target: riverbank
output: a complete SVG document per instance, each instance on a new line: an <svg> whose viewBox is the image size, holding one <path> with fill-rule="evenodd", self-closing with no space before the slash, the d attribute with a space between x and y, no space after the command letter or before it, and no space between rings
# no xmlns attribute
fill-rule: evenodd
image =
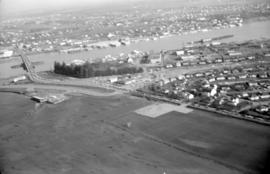
<svg viewBox="0 0 270 174"><path fill-rule="evenodd" d="M266 38L270 38L270 34L269 30L270 26L270 21L265 21L253 22L245 24L241 27L228 28L224 29L214 30L206 32L190 33L185 35L168 37L156 40L157 41L152 40L133 43L129 45L121 47L93 50L86 52L81 52L73 54L48 53L46 54L30 55L29 57L31 61L44 61L44 64L36 67L36 71L43 71L52 70L53 68L54 61L63 62L70 62L75 59L90 60L90 61L97 58L101 58L107 55L117 56L121 53L127 54L134 50L149 51L159 52L162 50L178 49L182 47L185 43L199 40L227 35L234 35L234 37L221 41L224 42L241 42L249 40L259 39ZM18 59L13 61L0 64L0 78L3 78L11 76L22 74L24 71L21 69L13 69L10 67L18 64L22 61Z"/></svg>

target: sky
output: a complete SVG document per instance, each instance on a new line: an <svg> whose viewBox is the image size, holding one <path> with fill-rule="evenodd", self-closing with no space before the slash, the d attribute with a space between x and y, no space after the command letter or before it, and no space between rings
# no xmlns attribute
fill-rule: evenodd
<svg viewBox="0 0 270 174"><path fill-rule="evenodd" d="M91 7L97 7L95 6L107 3L106 4L110 3L113 4L120 2L130 3L131 2L145 2L146 0L0 0L0 19L1 21L1 16L7 16L15 14L19 15L24 14L33 14L37 12L40 12L48 10L61 9L67 9L71 7L81 7L79 6L86 7L84 6ZM235 1L233 0L169 0L174 2L187 4L193 2L198 2L202 3L204 2L208 2L208 1L214 4L222 2L231 1ZM161 3L166 2L166 5L168 0L159 0ZM237 1L246 1L244 0L234 0ZM157 0L152 0L150 1L154 2ZM254 0L249 0L252 1Z"/></svg>
<svg viewBox="0 0 270 174"><path fill-rule="evenodd" d="M107 3L113 3L123 1L128 1L126 0L0 0L0 12L3 16L5 13L5 15L15 13L20 13L30 11L34 11L56 9L60 9L72 7L82 6L89 5L93 6L102 4Z"/></svg>

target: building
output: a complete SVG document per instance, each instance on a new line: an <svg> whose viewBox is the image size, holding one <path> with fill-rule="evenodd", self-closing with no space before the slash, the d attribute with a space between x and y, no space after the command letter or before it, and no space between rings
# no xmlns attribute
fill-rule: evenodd
<svg viewBox="0 0 270 174"><path fill-rule="evenodd" d="M252 95L248 98L252 101L254 101L259 100L259 96L258 96L254 94Z"/></svg>
<svg viewBox="0 0 270 174"><path fill-rule="evenodd" d="M260 113L267 112L269 111L269 107L264 105L261 106L260 105L257 109L256 107L256 111Z"/></svg>
<svg viewBox="0 0 270 174"><path fill-rule="evenodd" d="M242 75L241 76L240 74L239 79L245 79L249 76L246 74Z"/></svg>
<svg viewBox="0 0 270 174"><path fill-rule="evenodd" d="M111 77L109 80L110 83L116 83L118 81L118 77Z"/></svg>
<svg viewBox="0 0 270 174"><path fill-rule="evenodd" d="M51 104L57 104L62 102L67 99L66 98L64 95L49 95L47 98L47 102Z"/></svg>
<svg viewBox="0 0 270 174"><path fill-rule="evenodd" d="M236 80L236 77L234 76L228 76L227 79L230 80Z"/></svg>
<svg viewBox="0 0 270 174"><path fill-rule="evenodd" d="M177 52L176 50L176 55L179 56L181 56L185 54L185 51L183 50L178 50Z"/></svg>
<svg viewBox="0 0 270 174"><path fill-rule="evenodd" d="M176 63L176 67L181 67L181 62L179 61L177 62Z"/></svg>
<svg viewBox="0 0 270 174"><path fill-rule="evenodd" d="M15 78L11 81L14 83L16 83L20 81L27 80L27 77L25 76L21 76L16 78Z"/></svg>
<svg viewBox="0 0 270 174"><path fill-rule="evenodd" d="M13 56L13 51L9 50L0 50L0 59L5 58L9 58L9 57Z"/></svg>
<svg viewBox="0 0 270 174"><path fill-rule="evenodd" d="M270 98L270 94L263 94L259 97L262 99L269 99Z"/></svg>
<svg viewBox="0 0 270 174"><path fill-rule="evenodd" d="M232 51L228 51L228 55L231 56L241 56L243 54L240 52Z"/></svg>
<svg viewBox="0 0 270 174"><path fill-rule="evenodd" d="M42 96L36 95L34 97L33 95L31 99L37 102L42 103L46 102L47 101L47 97L46 96Z"/></svg>
<svg viewBox="0 0 270 174"><path fill-rule="evenodd" d="M181 56L181 59L184 61L190 61L198 59L200 57L197 55L184 55L186 56Z"/></svg>
<svg viewBox="0 0 270 174"><path fill-rule="evenodd" d="M80 66L85 64L86 62L87 61L76 59L72 61L71 64L74 65Z"/></svg>
<svg viewBox="0 0 270 174"><path fill-rule="evenodd" d="M219 76L221 77L216 77L217 82L218 81L222 81L225 80L225 77L223 76Z"/></svg>

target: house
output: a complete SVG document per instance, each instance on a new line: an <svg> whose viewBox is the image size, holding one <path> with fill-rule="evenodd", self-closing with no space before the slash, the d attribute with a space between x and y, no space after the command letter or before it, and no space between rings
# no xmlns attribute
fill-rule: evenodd
<svg viewBox="0 0 270 174"><path fill-rule="evenodd" d="M217 93L217 87L218 86L214 85L214 88L211 90L210 95L211 96L215 96Z"/></svg>
<svg viewBox="0 0 270 174"><path fill-rule="evenodd" d="M240 52L232 51L228 51L228 55L231 56L241 56L243 54Z"/></svg>
<svg viewBox="0 0 270 174"><path fill-rule="evenodd" d="M85 64L86 62L86 61L78 59L73 60L70 64L80 66Z"/></svg>
<svg viewBox="0 0 270 174"><path fill-rule="evenodd" d="M246 92L243 92L242 95L242 97L248 97L250 95Z"/></svg>
<svg viewBox="0 0 270 174"><path fill-rule="evenodd" d="M252 95L248 98L252 101L254 101L259 100L259 96L258 96L254 94Z"/></svg>
<svg viewBox="0 0 270 174"><path fill-rule="evenodd" d="M221 77L216 77L216 80L220 81L225 80L225 77L223 76L219 76Z"/></svg>
<svg viewBox="0 0 270 174"><path fill-rule="evenodd" d="M113 41L109 43L109 46L113 47L117 47L121 46L121 43L117 41Z"/></svg>
<svg viewBox="0 0 270 174"><path fill-rule="evenodd" d="M183 50L178 50L177 52L176 50L176 55L179 56L186 54L185 53L185 51Z"/></svg>
<svg viewBox="0 0 270 174"><path fill-rule="evenodd" d="M260 113L267 112L269 111L269 106L263 105L261 107L260 105L257 109L256 107L256 111Z"/></svg>
<svg viewBox="0 0 270 174"><path fill-rule="evenodd" d="M181 62L179 61L177 62L176 63L176 67L181 67Z"/></svg>
<svg viewBox="0 0 270 174"><path fill-rule="evenodd" d="M266 99L270 98L270 95L268 94L263 94L259 97L262 99Z"/></svg>
<svg viewBox="0 0 270 174"><path fill-rule="evenodd" d="M214 46L220 45L221 43L216 41L212 41L211 45Z"/></svg>
<svg viewBox="0 0 270 174"><path fill-rule="evenodd" d="M109 80L110 83L114 83L118 81L118 77L111 77Z"/></svg>
<svg viewBox="0 0 270 174"><path fill-rule="evenodd" d="M245 79L249 76L246 74L242 75L241 76L240 74L239 79Z"/></svg>
<svg viewBox="0 0 270 174"><path fill-rule="evenodd" d="M211 74L213 73L208 71L204 73L205 75L206 76L213 75Z"/></svg>
<svg viewBox="0 0 270 174"><path fill-rule="evenodd" d="M200 57L197 55L187 55L185 56L181 56L181 59L184 61L189 61L194 60Z"/></svg>
<svg viewBox="0 0 270 174"><path fill-rule="evenodd" d="M257 78L257 75L255 74L249 74L249 77L252 78Z"/></svg>
<svg viewBox="0 0 270 174"><path fill-rule="evenodd" d="M186 77L182 76L184 75L180 75L176 78L178 78L178 80L182 80Z"/></svg>
<svg viewBox="0 0 270 174"><path fill-rule="evenodd" d="M185 78L187 78L188 79L193 77L193 75L189 74L185 74Z"/></svg>
<svg viewBox="0 0 270 174"><path fill-rule="evenodd" d="M11 50L0 50L0 58L8 58L12 56L13 56L13 51Z"/></svg>
<svg viewBox="0 0 270 174"><path fill-rule="evenodd" d="M267 74L265 73L261 74L258 74L258 77L262 79L268 78Z"/></svg>
<svg viewBox="0 0 270 174"><path fill-rule="evenodd" d="M134 60L133 59L129 57L127 60L127 63L133 64L134 62Z"/></svg>
<svg viewBox="0 0 270 174"><path fill-rule="evenodd" d="M212 82L213 82L217 79L214 78L212 78L207 81Z"/></svg>
<svg viewBox="0 0 270 174"><path fill-rule="evenodd" d="M189 66L191 64L188 62L182 62L182 66Z"/></svg>
<svg viewBox="0 0 270 174"><path fill-rule="evenodd" d="M225 59L224 62L231 62L231 59Z"/></svg>
<svg viewBox="0 0 270 174"><path fill-rule="evenodd" d="M215 63L222 63L223 62L222 59L215 59Z"/></svg>
<svg viewBox="0 0 270 174"><path fill-rule="evenodd" d="M245 59L245 57L241 57L237 59L240 61L244 61Z"/></svg>
<svg viewBox="0 0 270 174"><path fill-rule="evenodd" d="M205 61L201 61L200 60L199 65L206 65L206 62Z"/></svg>
<svg viewBox="0 0 270 174"><path fill-rule="evenodd" d="M202 73L196 73L195 76L198 77L203 77L205 75Z"/></svg>
<svg viewBox="0 0 270 174"><path fill-rule="evenodd" d="M228 70L223 70L223 73L226 74L230 73L230 71Z"/></svg>
<svg viewBox="0 0 270 174"><path fill-rule="evenodd" d="M233 105L236 106L240 103L240 99L238 98L234 98L232 101Z"/></svg>
<svg viewBox="0 0 270 174"><path fill-rule="evenodd" d="M250 67L243 68L243 71L248 72L252 72L253 70L253 68L251 67Z"/></svg>
<svg viewBox="0 0 270 174"><path fill-rule="evenodd" d="M270 53L266 53L264 56L266 57L270 57Z"/></svg>
<svg viewBox="0 0 270 174"><path fill-rule="evenodd" d="M164 90L165 95L166 94L169 94L170 90L168 89Z"/></svg>
<svg viewBox="0 0 270 174"><path fill-rule="evenodd" d="M170 80L168 79L163 79L164 84L166 84L170 83Z"/></svg>
<svg viewBox="0 0 270 174"><path fill-rule="evenodd" d="M130 79L126 80L118 80L117 83L121 85L129 85L136 82L137 81L133 79Z"/></svg>
<svg viewBox="0 0 270 174"><path fill-rule="evenodd" d="M47 97L45 96L41 96L35 95L34 97L33 95L31 99L40 103L43 103L47 101Z"/></svg>
<svg viewBox="0 0 270 174"><path fill-rule="evenodd" d="M175 82L176 80L176 78L170 78L170 82Z"/></svg>
<svg viewBox="0 0 270 174"><path fill-rule="evenodd" d="M25 76L22 76L15 78L11 81L14 83L17 83L18 81L22 81L27 79L27 77Z"/></svg>
<svg viewBox="0 0 270 174"><path fill-rule="evenodd" d="M62 102L67 99L66 98L64 95L50 95L49 97L48 95L47 101L48 103L53 104L57 104Z"/></svg>
<svg viewBox="0 0 270 174"><path fill-rule="evenodd" d="M257 82L250 82L247 84L251 87L252 87L256 86L257 88L258 84Z"/></svg>
<svg viewBox="0 0 270 174"><path fill-rule="evenodd" d="M152 64L156 64L161 63L161 57L159 56L154 56L156 55L152 56L151 55L150 62Z"/></svg>
<svg viewBox="0 0 270 174"><path fill-rule="evenodd" d="M236 80L236 77L234 76L228 76L227 79L230 80Z"/></svg>
<svg viewBox="0 0 270 174"><path fill-rule="evenodd" d="M166 68L173 68L173 65L172 64L168 64L167 63Z"/></svg>
<svg viewBox="0 0 270 174"><path fill-rule="evenodd" d="M194 95L190 93L186 93L186 95L185 95L187 99L191 100L194 99Z"/></svg>

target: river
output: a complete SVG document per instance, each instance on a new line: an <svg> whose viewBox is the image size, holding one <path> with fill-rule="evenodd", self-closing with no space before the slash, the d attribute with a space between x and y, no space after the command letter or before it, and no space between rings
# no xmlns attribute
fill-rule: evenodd
<svg viewBox="0 0 270 174"><path fill-rule="evenodd" d="M67 54L53 53L41 54L29 56L32 61L44 61L45 63L36 67L36 71L41 71L52 70L54 61L64 61L69 62L75 59L79 59L90 60L94 58L103 57L109 54L113 56L117 56L121 53L129 53L134 50L149 51L151 50L156 51L164 50L181 48L185 43L202 39L211 38L226 35L234 34L234 37L221 41L224 42L239 42L256 39L269 38L270 40L270 21L261 21L259 22L254 22L245 24L241 27L229 28L217 30L214 30L206 32L190 33L186 35L168 37L153 41L142 41L137 43L133 43L127 46L122 46L122 47L94 50L86 52L82 52L73 54ZM14 76L25 73L22 69L11 69L10 66L18 64L21 62L19 59L15 59L9 62L0 64L0 78L5 78L10 76Z"/></svg>

